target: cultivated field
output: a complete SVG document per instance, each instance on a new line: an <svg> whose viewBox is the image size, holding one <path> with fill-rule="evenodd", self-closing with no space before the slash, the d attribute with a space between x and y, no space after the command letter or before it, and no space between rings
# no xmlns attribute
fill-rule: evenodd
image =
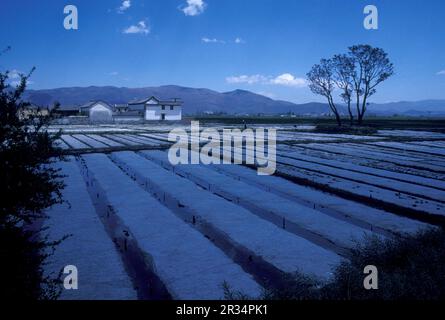
<svg viewBox="0 0 445 320"><path fill-rule="evenodd" d="M366 236L401 237L445 222L445 134L427 131L383 130L374 135L362 136L313 133L310 127L299 130L284 124L277 127L277 172L272 176L259 176L254 168L240 165L171 165L167 158L169 126L79 126L53 127L51 131L64 130L58 145L69 154L66 162L59 164L66 177L65 204L49 208L48 233L51 240L67 234L72 235L56 250L45 272L58 272L66 265L76 265L79 270L79 290L62 291L61 299L220 299L224 298L224 284L251 297L259 297L265 287L281 287L286 274L298 272L329 282L334 267L347 258L349 250Z"/></svg>

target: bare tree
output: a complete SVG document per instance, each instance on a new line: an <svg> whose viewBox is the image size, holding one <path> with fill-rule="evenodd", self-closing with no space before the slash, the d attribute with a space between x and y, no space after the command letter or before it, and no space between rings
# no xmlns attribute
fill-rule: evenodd
<svg viewBox="0 0 445 320"><path fill-rule="evenodd" d="M312 92L316 94L321 95L327 98L329 106L331 110L334 114L338 125L341 126L341 118L337 108L334 102L332 94L336 86L333 71L333 64L332 60L328 59L322 59L319 64L314 65L311 70L307 73L307 77L309 81L309 87Z"/></svg>
<svg viewBox="0 0 445 320"><path fill-rule="evenodd" d="M394 67L384 50L380 48L375 48L369 45L356 45L349 48L349 56L353 61L355 66L353 71L351 74L354 86L354 90L356 97L356 104L358 124L362 124L364 115L366 111L368 99L376 92L376 88L379 84L387 79L394 74Z"/></svg>
<svg viewBox="0 0 445 320"><path fill-rule="evenodd" d="M333 69L334 77L334 81L336 85L342 92L340 96L347 106L347 108L350 120L350 124L352 125L354 120L354 116L351 109L351 103L353 91L353 80L352 75L355 71L355 65L353 59L346 55L342 54L343 55L335 55L332 60Z"/></svg>

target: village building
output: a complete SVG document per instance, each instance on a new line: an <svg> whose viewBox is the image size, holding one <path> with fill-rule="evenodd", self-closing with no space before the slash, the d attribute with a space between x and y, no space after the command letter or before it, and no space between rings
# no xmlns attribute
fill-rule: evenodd
<svg viewBox="0 0 445 320"><path fill-rule="evenodd" d="M48 108L42 107L32 104L18 110L18 115L20 119L28 119L34 117L45 117L49 115L49 112Z"/></svg>
<svg viewBox="0 0 445 320"><path fill-rule="evenodd" d="M119 114L124 113L128 111L128 104L114 104L113 109L116 114Z"/></svg>
<svg viewBox="0 0 445 320"><path fill-rule="evenodd" d="M177 121L182 119L182 103L179 99L175 98L171 100L161 100L153 96L152 97L136 101L131 102L128 104L129 110L136 111L143 111L144 116L144 120L167 121Z"/></svg>
<svg viewBox="0 0 445 320"><path fill-rule="evenodd" d="M90 121L95 122L113 122L113 107L107 103L99 100L100 101L91 101L85 104L80 107L80 115L84 115L89 117Z"/></svg>
<svg viewBox="0 0 445 320"><path fill-rule="evenodd" d="M149 121L178 121L182 119L182 101L176 98L169 100L162 100L152 96L152 97L131 102L127 104L117 104L111 105L103 100L91 101L81 106L73 107L65 106L56 111L60 117L64 117L69 121L81 121L86 118L89 122L98 123L126 122Z"/></svg>

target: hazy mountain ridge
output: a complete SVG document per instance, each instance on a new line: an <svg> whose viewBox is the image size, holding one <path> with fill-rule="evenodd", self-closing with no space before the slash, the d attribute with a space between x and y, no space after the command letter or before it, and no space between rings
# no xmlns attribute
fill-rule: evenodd
<svg viewBox="0 0 445 320"><path fill-rule="evenodd" d="M268 97L245 90L236 90L223 93L204 88L191 88L172 85L166 86L138 88L133 88L106 86L74 87L38 90L28 90L25 94L25 99L37 105L44 106L52 105L56 101L60 102L62 107L69 107L78 106L92 100L103 100L113 104L123 104L133 100L153 96L163 99L180 98L184 101L184 113L189 114L201 112L225 112L231 114L281 114L291 112L300 115L319 115L329 113L329 108L327 104L314 102L300 104L279 100L274 100ZM445 100L426 100L414 102L405 101L380 104L369 104L368 113L387 115L399 114L406 115L445 115ZM341 113L346 114L345 106L339 106Z"/></svg>

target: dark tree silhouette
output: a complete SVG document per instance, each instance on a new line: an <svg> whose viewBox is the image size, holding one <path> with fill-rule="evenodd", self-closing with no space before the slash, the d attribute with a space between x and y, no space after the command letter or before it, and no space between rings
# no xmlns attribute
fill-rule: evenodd
<svg viewBox="0 0 445 320"><path fill-rule="evenodd" d="M349 56L354 62L355 67L353 72L351 74L353 81L356 98L356 105L358 124L362 124L367 107L368 99L376 93L376 87L384 81L394 74L394 67L384 50L380 48L375 48L369 45L356 45L349 48Z"/></svg>
<svg viewBox="0 0 445 320"><path fill-rule="evenodd" d="M44 274L42 265L57 242L48 242L41 234L40 221L45 218L44 209L54 204L62 201L61 190L64 186L59 171L51 167L51 163L63 159L60 149L54 146L54 142L58 135L50 135L45 129L52 117L52 112L46 118L37 112L26 113L22 113L31 105L21 99L34 68L28 75L21 74L19 83L14 85L9 77L9 72L0 72L0 192L1 196L0 217L0 272L3 276L0 294L0 298L16 299L20 298L39 299L52 298L56 296L54 281Z"/></svg>
<svg viewBox="0 0 445 320"><path fill-rule="evenodd" d="M336 85L342 92L340 96L345 103L346 103L350 120L350 124L353 125L354 117L351 108L351 103L353 91L353 79L352 75L355 71L355 67L354 60L350 57L346 55L342 54L343 55L335 55L332 60L333 71L334 75L334 81Z"/></svg>
<svg viewBox="0 0 445 320"><path fill-rule="evenodd" d="M333 64L332 60L328 59L322 59L319 64L314 65L310 71L307 75L309 82L309 87L312 92L316 94L324 96L328 101L329 106L335 117L338 125L341 126L341 119L340 115L336 106L332 95L335 88L335 81L333 71Z"/></svg>
<svg viewBox="0 0 445 320"><path fill-rule="evenodd" d="M376 93L376 87L384 81L394 74L394 67L384 50L380 48L375 48L369 45L356 45L349 48L349 53L336 55L331 59L322 59L320 63L313 66L311 70L307 75L309 82L309 86L312 92L326 97L330 108L333 112L336 118L337 123L341 126L341 118L333 98L333 92L338 87L341 91L340 97L347 106L351 125L353 125L354 115L351 109L351 105L354 94L355 96L357 123L361 125L366 112L369 98Z"/></svg>

